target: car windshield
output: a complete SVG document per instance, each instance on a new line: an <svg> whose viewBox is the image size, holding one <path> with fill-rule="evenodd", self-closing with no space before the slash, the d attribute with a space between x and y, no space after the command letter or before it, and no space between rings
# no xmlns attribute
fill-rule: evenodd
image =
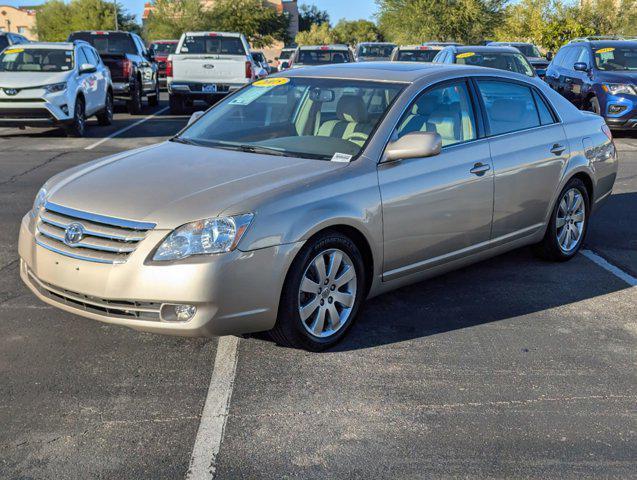
<svg viewBox="0 0 637 480"><path fill-rule="evenodd" d="M264 54L260 52L252 52L252 56L255 61L262 63L266 63L266 60Z"/></svg>
<svg viewBox="0 0 637 480"><path fill-rule="evenodd" d="M520 51L521 53L527 57L539 57L543 56L541 54L535 45L529 44L518 44L514 45L511 45Z"/></svg>
<svg viewBox="0 0 637 480"><path fill-rule="evenodd" d="M395 45L360 45L358 48L358 56L361 57L388 58L390 57Z"/></svg>
<svg viewBox="0 0 637 480"><path fill-rule="evenodd" d="M71 35L69 40L82 40L89 43L101 54L122 54L127 53L132 54L137 53L133 39L128 34L112 32L79 32Z"/></svg>
<svg viewBox="0 0 637 480"><path fill-rule="evenodd" d="M359 154L374 130L400 91L405 87L401 84L336 79L278 77L258 81L220 102L174 140L198 145L256 153L327 160L335 158L347 161Z"/></svg>
<svg viewBox="0 0 637 480"><path fill-rule="evenodd" d="M397 59L399 61L424 62L431 62L440 50L427 49L429 50L421 49L415 49L413 50L401 50L398 52Z"/></svg>
<svg viewBox="0 0 637 480"><path fill-rule="evenodd" d="M186 36L179 53L194 54L206 54L229 55L245 55L246 53L242 42L239 37L226 37L215 34L207 34L209 35Z"/></svg>
<svg viewBox="0 0 637 480"><path fill-rule="evenodd" d="M0 56L0 71L9 72L47 72L45 73L70 71L73 67L73 50L51 49L39 49L9 48L4 50Z"/></svg>
<svg viewBox="0 0 637 480"><path fill-rule="evenodd" d="M523 74L531 77L535 75L534 69L522 54L506 52L464 52L456 54L456 63L474 66L480 66L510 71Z"/></svg>
<svg viewBox="0 0 637 480"><path fill-rule="evenodd" d="M175 43L153 43L150 47L155 53L157 55L162 56L166 56L175 53L176 48L177 44Z"/></svg>
<svg viewBox="0 0 637 480"><path fill-rule="evenodd" d="M350 63L350 58L348 52L344 50L331 50L328 49L324 50L299 50L298 57L295 61L296 64L311 65L333 64L342 63Z"/></svg>
<svg viewBox="0 0 637 480"><path fill-rule="evenodd" d="M600 47L595 50L595 62L598 69L608 71L624 71L637 70L637 45L635 46L623 47Z"/></svg>

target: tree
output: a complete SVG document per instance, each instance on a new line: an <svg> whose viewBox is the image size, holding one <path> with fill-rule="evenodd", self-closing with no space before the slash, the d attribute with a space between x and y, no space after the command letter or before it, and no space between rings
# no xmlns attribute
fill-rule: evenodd
<svg viewBox="0 0 637 480"><path fill-rule="evenodd" d="M299 45L323 45L337 43L338 39L335 33L326 22L320 25L313 24L309 31L299 32L296 37L296 43Z"/></svg>
<svg viewBox="0 0 637 480"><path fill-rule="evenodd" d="M65 4L62 0L51 0L42 5L37 11L36 16L36 30L39 40L44 41L66 41L70 32L69 26L70 10L70 6Z"/></svg>
<svg viewBox="0 0 637 480"><path fill-rule="evenodd" d="M207 23L207 19L202 7L200 0L154 0L153 5L154 8L149 15L145 24L145 36L147 40L179 38L184 31L192 31L205 30Z"/></svg>
<svg viewBox="0 0 637 480"><path fill-rule="evenodd" d="M320 9L317 6L304 4L300 6L299 13L299 32L309 31L312 25L330 24L330 20L328 12Z"/></svg>
<svg viewBox="0 0 637 480"><path fill-rule="evenodd" d="M479 42L491 36L496 26L503 21L505 0L377 0L379 8L379 17L380 28L386 38L399 43L419 43L430 40L447 41L459 41L469 44Z"/></svg>
<svg viewBox="0 0 637 480"><path fill-rule="evenodd" d="M350 45L355 45L361 42L370 42L382 40L382 36L378 28L373 22L366 20L362 20L348 21L342 18L333 30L339 42Z"/></svg>

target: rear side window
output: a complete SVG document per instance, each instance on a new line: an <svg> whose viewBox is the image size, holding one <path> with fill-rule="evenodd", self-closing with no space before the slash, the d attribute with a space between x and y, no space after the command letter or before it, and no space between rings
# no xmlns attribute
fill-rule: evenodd
<svg viewBox="0 0 637 480"><path fill-rule="evenodd" d="M577 59L580 53L580 48L570 48L566 52L562 64L564 68L572 70Z"/></svg>
<svg viewBox="0 0 637 480"><path fill-rule="evenodd" d="M566 54L567 49L563 48L556 53L556 54L553 60L553 63L558 66L563 66L563 62Z"/></svg>
<svg viewBox="0 0 637 480"><path fill-rule="evenodd" d="M532 92L536 104L541 125L547 125L555 123L555 119L550 109L543 98L534 89Z"/></svg>
<svg viewBox="0 0 637 480"><path fill-rule="evenodd" d="M230 55L245 55L246 53L243 45L239 37L224 37L219 35L209 36L186 36L179 53L194 54L207 54Z"/></svg>
<svg viewBox="0 0 637 480"><path fill-rule="evenodd" d="M491 136L540 126L540 116L538 112L531 88L519 84L499 81L483 80L478 80L478 85L486 110Z"/></svg>

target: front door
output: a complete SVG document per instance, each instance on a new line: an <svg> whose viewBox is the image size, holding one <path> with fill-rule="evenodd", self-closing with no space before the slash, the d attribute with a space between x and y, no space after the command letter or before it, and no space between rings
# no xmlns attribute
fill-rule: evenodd
<svg viewBox="0 0 637 480"><path fill-rule="evenodd" d="M427 89L416 100L399 123L395 135L396 139L413 131L431 131L439 133L444 141L441 154L431 157L400 160L380 164L378 170L383 212L384 249L384 280L389 280L430 268L454 258L459 258L486 247L490 237L493 203L493 173L488 140L477 136L475 116L467 83L463 80L436 85Z"/></svg>

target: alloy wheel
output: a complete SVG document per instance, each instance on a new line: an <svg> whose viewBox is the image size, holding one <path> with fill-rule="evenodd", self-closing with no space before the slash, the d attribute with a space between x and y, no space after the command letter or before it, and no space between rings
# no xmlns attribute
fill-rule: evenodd
<svg viewBox="0 0 637 480"><path fill-rule="evenodd" d="M299 288L298 300L299 304L298 311L303 326L310 335L321 338L330 337L340 330L348 321L355 302L357 290L357 276L353 261L346 253L338 249L329 249L322 252L311 261L303 274Z"/></svg>
<svg viewBox="0 0 637 480"><path fill-rule="evenodd" d="M565 253L569 253L576 249L581 239L584 230L586 219L586 206L582 193L576 188L572 188L565 192L560 202L556 218L556 230L557 240L561 250Z"/></svg>

